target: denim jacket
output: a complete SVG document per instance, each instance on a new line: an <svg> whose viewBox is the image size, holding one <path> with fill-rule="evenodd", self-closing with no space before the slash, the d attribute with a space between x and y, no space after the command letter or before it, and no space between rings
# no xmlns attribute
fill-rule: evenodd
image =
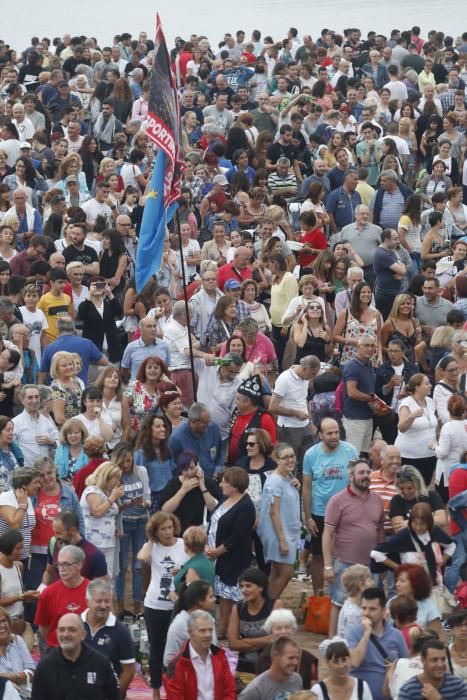
<svg viewBox="0 0 467 700"><path fill-rule="evenodd" d="M60 489L59 508L61 512L65 510L74 512L77 516L79 521L79 531L84 538L85 531L84 524L84 520L81 507L78 499L74 491L64 484L60 483ZM33 507L36 508L38 501L37 496L33 496L32 499Z"/></svg>

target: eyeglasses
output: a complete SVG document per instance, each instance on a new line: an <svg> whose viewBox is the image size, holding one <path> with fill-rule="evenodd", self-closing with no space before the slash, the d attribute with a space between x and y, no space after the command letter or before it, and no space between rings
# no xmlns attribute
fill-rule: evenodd
<svg viewBox="0 0 467 700"><path fill-rule="evenodd" d="M295 454L291 454L289 455L284 455L278 458L280 460L286 461L287 460L296 460L296 456Z"/></svg>
<svg viewBox="0 0 467 700"><path fill-rule="evenodd" d="M67 569L68 569L73 566L78 564L78 562L60 562L60 560L57 564L57 568L60 569L60 568Z"/></svg>
<svg viewBox="0 0 467 700"><path fill-rule="evenodd" d="M252 447L256 446L257 443L255 442L246 442L246 447Z"/></svg>

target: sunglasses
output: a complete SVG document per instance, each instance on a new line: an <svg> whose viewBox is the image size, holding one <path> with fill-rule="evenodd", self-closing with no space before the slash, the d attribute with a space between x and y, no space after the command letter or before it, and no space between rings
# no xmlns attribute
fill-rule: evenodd
<svg viewBox="0 0 467 700"><path fill-rule="evenodd" d="M252 447L256 446L257 443L255 442L246 442L246 447Z"/></svg>

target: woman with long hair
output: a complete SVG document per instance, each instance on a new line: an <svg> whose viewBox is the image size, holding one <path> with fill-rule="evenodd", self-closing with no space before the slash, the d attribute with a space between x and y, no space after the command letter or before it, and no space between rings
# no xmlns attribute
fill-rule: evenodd
<svg viewBox="0 0 467 700"><path fill-rule="evenodd" d="M148 415L142 422L136 441L135 462L145 467L148 473L151 496L151 505L150 510L151 514L157 511L160 507L160 497L162 492L172 476L174 465L171 453L168 444L168 431L165 419L161 416L153 415Z"/></svg>
<svg viewBox="0 0 467 700"><path fill-rule="evenodd" d="M422 341L420 323L414 316L414 309L411 295L407 294L400 294L395 297L388 319L384 323L381 329L381 342L384 354L387 352L388 344L395 338L399 339L403 345L405 358L411 362L415 362L415 346Z"/></svg>
<svg viewBox="0 0 467 700"><path fill-rule="evenodd" d="M11 193L20 187L27 193L27 201L29 205L37 209L39 204L37 193L38 188L37 183L38 175L30 159L25 157L20 157L16 160L14 173L6 176L3 180L3 184L8 185Z"/></svg>
<svg viewBox="0 0 467 700"><path fill-rule="evenodd" d="M11 269L9 264L6 260L0 259L0 296L8 296L8 284L11 277Z"/></svg>
<svg viewBox="0 0 467 700"><path fill-rule="evenodd" d="M150 493L148 475L145 467L135 464L133 454L133 448L130 443L120 442L113 451L111 460L121 471L121 484L124 488L124 493L118 502L122 521L122 533L119 550L119 572L116 582L116 592L117 608L120 613L124 611L125 583L126 573L129 561L129 552L131 546L132 558L131 570L132 574L132 586L133 612L139 615L142 611L143 592L142 585L142 566L136 557L145 542L145 528L148 518L148 510L150 506Z"/></svg>
<svg viewBox="0 0 467 700"><path fill-rule="evenodd" d="M447 406L449 399L454 395L462 395L464 398L464 393L460 391L459 376L459 366L457 361L453 356L448 354L441 358L436 367L436 375L441 378L436 382L433 393L433 399L437 416L440 423L442 425L449 421L449 414Z"/></svg>
<svg viewBox="0 0 467 700"><path fill-rule="evenodd" d="M357 350L359 337L363 334L368 334L376 339L376 352L372 359L373 364L382 363L381 331L383 323L381 314L372 305L372 291L367 282L361 281L353 290L349 309L345 309L338 315L334 329L333 341L343 346L340 361L342 365L355 357Z"/></svg>
<svg viewBox="0 0 467 700"><path fill-rule="evenodd" d="M433 260L436 262L442 258L450 255L451 250L449 241L445 240L443 232L445 228L444 214L436 210L429 214L428 221L430 227L429 231L425 234L422 245L421 256L422 261Z"/></svg>
<svg viewBox="0 0 467 700"><path fill-rule="evenodd" d="M272 324L268 313L264 305L257 301L260 292L258 284L255 280L251 279L252 280L244 280L241 287L241 298L248 307L250 312L250 315L258 324L260 332L268 334L272 331Z"/></svg>
<svg viewBox="0 0 467 700"><path fill-rule="evenodd" d="M115 117L124 124L125 124L131 114L134 100L131 89L127 80L123 78L119 78L114 82L112 93L107 99L113 105Z"/></svg>
<svg viewBox="0 0 467 700"><path fill-rule="evenodd" d="M326 196L326 192L321 182L312 182L308 187L308 192L300 208L300 214L310 210L314 213L318 220L320 227L322 227L328 224L330 220L329 215L326 211L324 204L324 200Z"/></svg>
<svg viewBox="0 0 467 700"><path fill-rule="evenodd" d="M282 319L292 299L298 296L298 285L295 276L288 269L287 263L284 257L280 254L274 254L268 257L267 262L268 268L273 277L271 288L271 303L270 310L273 338L275 343L278 362L280 370L282 367L282 361L288 337L288 329L283 326Z"/></svg>
<svg viewBox="0 0 467 700"><path fill-rule="evenodd" d="M124 285L126 281L126 271L128 264L128 257L123 239L119 232L113 229L108 229L103 232L102 249L99 255L100 275L106 279L108 284L114 295L121 304Z"/></svg>
<svg viewBox="0 0 467 700"><path fill-rule="evenodd" d="M119 443L127 429L126 421L127 417L126 413L123 408L123 388L121 378L117 368L110 366L103 369L98 376L94 384L95 387L102 392L101 414L104 420L111 423L113 432L112 438L106 442L110 450L111 450Z"/></svg>
<svg viewBox="0 0 467 700"><path fill-rule="evenodd" d="M410 195L406 200L398 225L398 232L401 245L409 252L412 263L412 276L421 271L421 253L422 249L421 232L421 223L422 197L420 194Z"/></svg>
<svg viewBox="0 0 467 700"><path fill-rule="evenodd" d="M267 156L267 152L269 148L273 142L273 138L269 131L261 131L257 137L254 149L254 154L252 160L252 165L255 169L257 173L259 169L265 168Z"/></svg>
<svg viewBox="0 0 467 700"><path fill-rule="evenodd" d="M332 352L331 332L326 322L323 309L320 302L316 301L308 304L301 315L297 318L292 326L292 336L297 348L294 364L299 363L302 358L311 355L315 355L322 362L328 360Z"/></svg>
<svg viewBox="0 0 467 700"><path fill-rule="evenodd" d="M236 305L235 298L227 294L219 299L214 310L213 315L214 319L211 325L209 335L209 340L210 346L216 353L220 351L222 343L232 335L239 322Z"/></svg>
<svg viewBox="0 0 467 700"><path fill-rule="evenodd" d="M84 138L78 153L82 162L82 170L85 176L87 187L90 193L93 191L95 180L98 174L100 164L104 156L100 150L97 140L93 135L86 135Z"/></svg>

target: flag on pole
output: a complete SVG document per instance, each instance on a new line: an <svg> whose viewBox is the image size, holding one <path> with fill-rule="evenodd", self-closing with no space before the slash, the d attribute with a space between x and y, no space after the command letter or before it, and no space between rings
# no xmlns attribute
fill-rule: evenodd
<svg viewBox="0 0 467 700"><path fill-rule="evenodd" d="M152 275L160 269L167 224L171 221L178 206L176 202L180 196L181 182L181 166L183 162L180 149L180 122L177 89L159 16L157 14L155 44L150 82L146 133L148 137L158 149L154 162L150 185L147 192L142 221L140 229L136 261L136 288L139 293Z"/></svg>

